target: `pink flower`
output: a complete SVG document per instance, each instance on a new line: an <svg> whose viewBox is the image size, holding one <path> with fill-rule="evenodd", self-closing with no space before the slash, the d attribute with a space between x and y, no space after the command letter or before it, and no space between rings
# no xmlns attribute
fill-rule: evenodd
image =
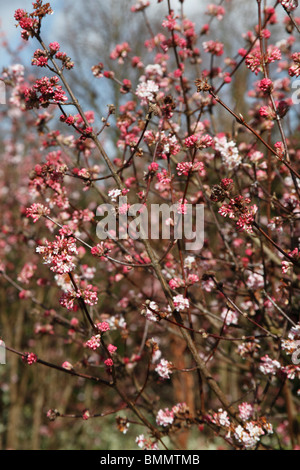
<svg viewBox="0 0 300 470"><path fill-rule="evenodd" d="M36 251L42 255L45 263L51 265L50 269L54 272L59 274L63 274L71 272L75 269L74 257L78 254L78 250L76 244L76 240L71 236L59 235L61 236L56 236L56 240L53 242L45 241L45 245L36 247Z"/></svg>
<svg viewBox="0 0 300 470"><path fill-rule="evenodd" d="M174 413L167 408L163 410L161 409L159 410L156 417L156 423L160 426L166 427L172 425L174 421Z"/></svg>
<svg viewBox="0 0 300 470"><path fill-rule="evenodd" d="M84 300L85 303L91 306L93 306L97 304L98 302L98 298L96 290L96 288L91 285L87 285L85 289L81 289L76 295Z"/></svg>
<svg viewBox="0 0 300 470"><path fill-rule="evenodd" d="M262 117L266 117L268 119L272 120L276 118L276 115L272 108L269 106L262 106L259 111L260 116Z"/></svg>
<svg viewBox="0 0 300 470"><path fill-rule="evenodd" d="M53 42L49 44L50 53L53 54L54 54L59 51L60 47L60 44L57 42Z"/></svg>
<svg viewBox="0 0 300 470"><path fill-rule="evenodd" d="M300 74L300 52L297 52L292 55L293 62L294 60L295 65L291 66L289 69L289 74L291 77L296 76L297 78Z"/></svg>
<svg viewBox="0 0 300 470"><path fill-rule="evenodd" d="M73 125L75 123L75 119L74 116L69 116L65 119L65 123L68 125Z"/></svg>
<svg viewBox="0 0 300 470"><path fill-rule="evenodd" d="M30 263L27 263L26 262L17 278L18 281L23 283L25 284L29 284L30 279L33 277L35 270L36 272L37 266L34 264L29 262Z"/></svg>
<svg viewBox="0 0 300 470"><path fill-rule="evenodd" d="M100 243L93 247L92 246L91 253L92 255L96 257L102 257L104 256L110 251L106 244L104 242L100 242Z"/></svg>
<svg viewBox="0 0 300 470"><path fill-rule="evenodd" d="M282 272L283 274L287 274L289 272L293 265L291 262L286 261L282 261L281 266L282 264Z"/></svg>
<svg viewBox="0 0 300 470"><path fill-rule="evenodd" d="M32 353L26 353L22 358L23 362L28 363L26 364L31 365L37 362L38 358L37 358L36 354Z"/></svg>
<svg viewBox="0 0 300 470"><path fill-rule="evenodd" d="M144 450L159 450L158 446L156 442L152 442L150 439L146 439L144 435L140 435L136 438L136 442L139 448L143 449ZM158 0L159 2L163 0Z"/></svg>
<svg viewBox="0 0 300 470"><path fill-rule="evenodd" d="M177 311L183 311L189 308L189 301L186 297L185 299L182 294L176 295L178 296L173 297L174 306Z"/></svg>
<svg viewBox="0 0 300 470"><path fill-rule="evenodd" d="M212 420L213 422L219 426L227 428L230 427L230 419L229 419L227 411L226 411L221 408L220 408L217 413L214 413Z"/></svg>
<svg viewBox="0 0 300 470"><path fill-rule="evenodd" d="M141 314L145 315L145 316L148 320L153 322L157 322L159 317L159 307L156 302L152 301L148 301L147 303L146 301L146 309L141 312Z"/></svg>
<svg viewBox="0 0 300 470"><path fill-rule="evenodd" d="M124 42L122 43L117 45L111 53L110 56L111 59L114 60L118 59L118 62L121 64L125 63L124 62L124 58L126 58L128 54L131 50L130 46L129 46L128 42Z"/></svg>
<svg viewBox="0 0 300 470"><path fill-rule="evenodd" d="M14 19L15 17L16 21L20 21L22 18L26 17L27 14L25 10L21 9L17 9L14 14Z"/></svg>
<svg viewBox="0 0 300 470"><path fill-rule="evenodd" d="M174 278L170 280L169 283L170 288L174 290L184 286L184 281L182 279L178 278Z"/></svg>
<svg viewBox="0 0 300 470"><path fill-rule="evenodd" d="M183 215L187 213L187 202L186 198L185 200L180 199L177 204L177 212L178 214L182 214Z"/></svg>
<svg viewBox="0 0 300 470"><path fill-rule="evenodd" d="M232 205L230 204L224 203L220 208L218 212L220 212L218 213L224 217L225 217L229 216L229 218L234 218L235 216L235 211Z"/></svg>
<svg viewBox="0 0 300 470"><path fill-rule="evenodd" d="M221 318L224 319L224 323L229 326L230 325L237 325L239 316L238 313L227 308L226 308L222 311L221 316Z"/></svg>
<svg viewBox="0 0 300 470"><path fill-rule="evenodd" d="M258 87L264 92L266 93L270 93L273 89L273 81L268 78L264 78L258 83Z"/></svg>
<svg viewBox="0 0 300 470"><path fill-rule="evenodd" d="M207 7L205 14L215 17L220 21L222 20L225 14L225 10L222 6L213 4L209 4Z"/></svg>
<svg viewBox="0 0 300 470"><path fill-rule="evenodd" d="M161 378L165 379L169 379L172 372L172 364L170 363L165 359L161 359L161 360L157 366L156 366L155 370L159 375Z"/></svg>
<svg viewBox="0 0 300 470"><path fill-rule="evenodd" d="M230 169L237 167L241 162L241 157L238 149L236 143L232 140L228 140L225 135L219 134L214 138L215 148L221 155L223 164L226 165Z"/></svg>
<svg viewBox="0 0 300 470"><path fill-rule="evenodd" d="M194 284L199 282L199 278L198 275L194 274L189 274L186 282L187 285L194 285Z"/></svg>
<svg viewBox="0 0 300 470"><path fill-rule="evenodd" d="M149 101L151 102L155 100L155 97L159 90L159 86L152 80L148 80L140 83L137 87L136 91L136 95L141 99L142 103L146 103Z"/></svg>
<svg viewBox="0 0 300 470"><path fill-rule="evenodd" d="M34 27L36 24L36 19L35 21L32 19L28 17L24 16L19 20L19 24L22 29L26 31L30 31L34 29Z"/></svg>
<svg viewBox="0 0 300 470"><path fill-rule="evenodd" d="M126 203L123 204L123 205L119 207L119 213L122 215L127 214L130 208L130 204Z"/></svg>
<svg viewBox="0 0 300 470"><path fill-rule="evenodd" d="M104 321L104 322L97 323L97 325L96 325L99 331L103 332L102 333L106 332L110 330L110 326L109 323Z"/></svg>
<svg viewBox="0 0 300 470"><path fill-rule="evenodd" d="M88 285L82 289L79 288L77 291L73 290L69 290L63 293L60 299L60 304L69 310L74 310L74 304L77 299L82 299L87 305L93 306L97 304L98 298L96 290L92 285Z"/></svg>
<svg viewBox="0 0 300 470"><path fill-rule="evenodd" d="M72 364L70 362L66 361L62 364L62 368L66 369L67 370L72 370L73 368Z"/></svg>
<svg viewBox="0 0 300 470"><path fill-rule="evenodd" d="M280 0L281 5L289 12L291 12L295 10L298 6L298 0Z"/></svg>
<svg viewBox="0 0 300 470"><path fill-rule="evenodd" d="M189 147L194 147L196 143L198 140L198 136L196 135L192 135L190 136L185 139L185 143L186 147L191 148Z"/></svg>
<svg viewBox="0 0 300 470"><path fill-rule="evenodd" d="M66 102L68 99L59 83L59 79L56 75L50 78L44 77L36 81L35 85L31 88L26 89L24 93L25 97L26 105L28 109L39 108L40 106L44 107L48 107L52 101L56 103Z"/></svg>
<svg viewBox="0 0 300 470"><path fill-rule="evenodd" d="M285 154L285 148L283 142L276 142L274 146L277 152L278 156L282 158Z"/></svg>
<svg viewBox="0 0 300 470"><path fill-rule="evenodd" d="M178 26L176 22L176 18L178 17L174 17L174 12L172 11L170 15L167 16L167 19L162 22L162 26L166 28L171 31L176 29Z"/></svg>
<svg viewBox="0 0 300 470"><path fill-rule="evenodd" d="M300 366L298 365L291 364L286 366L281 369L287 376L288 379L290 380L294 380L295 378L300 379Z"/></svg>
<svg viewBox="0 0 300 470"><path fill-rule="evenodd" d="M111 344L110 343L107 347L108 350L110 354L114 354L117 350L117 347Z"/></svg>
<svg viewBox="0 0 300 470"><path fill-rule="evenodd" d="M32 60L32 65L35 65L41 67L45 67L48 63L48 58L46 54L43 50L38 49L34 54L34 58Z"/></svg>
<svg viewBox="0 0 300 470"><path fill-rule="evenodd" d="M148 0L138 0L138 2L130 8L131 12L138 12L143 10L149 6L150 5L150 1Z"/></svg>
<svg viewBox="0 0 300 470"><path fill-rule="evenodd" d="M205 51L205 52L210 53L214 55L219 56L223 55L224 51L224 45L222 42L218 41L211 40L203 43L203 47Z"/></svg>
<svg viewBox="0 0 300 470"><path fill-rule="evenodd" d="M254 411L253 407L254 406L248 403L244 402L238 406L239 408L239 414L242 420L245 421L246 421L251 418L252 415Z"/></svg>
<svg viewBox="0 0 300 470"><path fill-rule="evenodd" d="M181 175L188 176L190 172L191 173L194 172L198 172L201 174L205 174L204 165L202 162L194 162L196 163L188 162L181 162L183 163L178 163L176 168L177 170L178 175L181 176Z"/></svg>
<svg viewBox="0 0 300 470"><path fill-rule="evenodd" d="M252 50L250 54L247 55L245 62L248 68L252 71L257 75L258 73L262 71L262 61L260 47L258 46ZM264 59L265 63L265 64L269 64L275 61L280 60L281 60L281 52L279 48L275 46L270 46L267 48L267 52Z"/></svg>
<svg viewBox="0 0 300 470"><path fill-rule="evenodd" d="M148 167L149 172L153 172L155 173L159 168L159 167L158 163L154 162L152 162Z"/></svg>
<svg viewBox="0 0 300 470"><path fill-rule="evenodd" d="M234 184L232 179L228 178L224 178L223 180L222 178L221 184L222 188L227 191L231 191L233 187L233 183Z"/></svg>
<svg viewBox="0 0 300 470"><path fill-rule="evenodd" d="M268 375L276 375L277 371L279 370L281 366L279 362L277 360L273 360L267 355L265 355L265 356L261 358L261 364L259 367L260 370L263 374Z"/></svg>
<svg viewBox="0 0 300 470"><path fill-rule="evenodd" d="M111 368L113 365L114 364L112 359L109 358L105 360L104 363L108 368Z"/></svg>
<svg viewBox="0 0 300 470"><path fill-rule="evenodd" d="M92 336L85 344L86 347L94 351L98 349L100 347L101 343L101 338L100 334L98 335Z"/></svg>
<svg viewBox="0 0 300 470"><path fill-rule="evenodd" d="M31 207L26 209L26 216L32 218L34 223L36 223L42 216L46 216L50 215L50 209L42 204L36 203L31 206Z"/></svg>
<svg viewBox="0 0 300 470"><path fill-rule="evenodd" d="M88 420L90 418L90 414L89 410L88 410L84 411L84 412L82 416L83 420Z"/></svg>

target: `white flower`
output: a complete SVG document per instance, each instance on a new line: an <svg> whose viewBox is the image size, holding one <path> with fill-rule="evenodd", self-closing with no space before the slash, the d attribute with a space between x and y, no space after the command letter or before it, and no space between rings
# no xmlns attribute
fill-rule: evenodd
<svg viewBox="0 0 300 470"><path fill-rule="evenodd" d="M214 142L215 140L215 149L220 152L222 159L223 163L229 168L227 169L232 169L236 166L238 166L241 162L241 158L238 151L236 144L234 141L227 141L227 139L224 135L223 137L215 137Z"/></svg>
<svg viewBox="0 0 300 470"><path fill-rule="evenodd" d="M146 66L145 71L146 76L150 77L151 76L157 76L162 77L163 75L163 71L161 65L157 64L150 64Z"/></svg>
<svg viewBox="0 0 300 470"><path fill-rule="evenodd" d="M105 320L109 324L110 330L114 330L121 329L125 330L127 327L127 325L125 319L122 315L115 315L117 316L112 316Z"/></svg>
<svg viewBox="0 0 300 470"><path fill-rule="evenodd" d="M239 405L239 412L240 418L244 421L246 421L252 416L253 412L253 406L250 404L245 402Z"/></svg>
<svg viewBox="0 0 300 470"><path fill-rule="evenodd" d="M173 298L174 306L177 311L182 311L189 308L189 301L186 297L185 299L182 294L180 294L174 297Z"/></svg>
<svg viewBox="0 0 300 470"><path fill-rule="evenodd" d="M264 278L262 274L256 273L250 273L250 274L247 280L247 287L250 289L259 289L264 287Z"/></svg>
<svg viewBox="0 0 300 470"><path fill-rule="evenodd" d="M247 431L240 425L235 429L235 438L247 448L251 448L255 446L260 439L260 436L264 434L263 430L258 426L254 425L251 423L247 423Z"/></svg>
<svg viewBox="0 0 300 470"><path fill-rule="evenodd" d="M290 355L294 353L296 351L299 344L299 341L295 341L290 339L282 339L281 342L281 346L283 350L285 350L288 355Z"/></svg>
<svg viewBox="0 0 300 470"><path fill-rule="evenodd" d="M141 99L143 103L147 103L147 99L149 102L154 101L155 94L159 91L159 88L157 84L152 80L148 80L145 82L141 82L137 87L136 91L136 95Z"/></svg>
<svg viewBox="0 0 300 470"><path fill-rule="evenodd" d="M171 367L172 365L165 359L161 359L160 363L156 366L155 370L161 378L165 379L169 379L170 377L171 372L172 374Z"/></svg>
<svg viewBox="0 0 300 470"><path fill-rule="evenodd" d="M122 193L123 192L119 189L114 189L109 191L108 195L114 203L117 199Z"/></svg>
<svg viewBox="0 0 300 470"><path fill-rule="evenodd" d="M195 257L193 256L187 256L184 263L184 267L190 269L192 269L193 265L195 262Z"/></svg>
<svg viewBox="0 0 300 470"><path fill-rule="evenodd" d="M160 409L157 414L156 419L156 423L161 426L166 427L172 424L174 420L174 413L167 408L164 410Z"/></svg>
<svg viewBox="0 0 300 470"><path fill-rule="evenodd" d="M257 342L253 342L249 341L247 343L243 343L238 346L237 351L239 355L243 358L256 353L260 348L260 346Z"/></svg>
<svg viewBox="0 0 300 470"><path fill-rule="evenodd" d="M155 313L159 311L159 308L155 301L151 301L148 306L145 312L145 315L147 319L151 321L156 322L158 321L158 319Z"/></svg>
<svg viewBox="0 0 300 470"><path fill-rule="evenodd" d="M260 371L264 374L267 375L271 374L272 375L276 375L277 369L280 369L281 365L280 364L277 360L273 360L267 355L265 355L265 356L261 358L262 363L259 367Z"/></svg>
<svg viewBox="0 0 300 470"><path fill-rule="evenodd" d="M217 425L225 427L229 427L230 425L230 421L228 416L227 411L225 411L221 408L220 408L217 413L214 413L213 420Z"/></svg>
<svg viewBox="0 0 300 470"><path fill-rule="evenodd" d="M238 324L238 313L234 311L230 310L229 311L226 307L222 312L221 314L221 318L225 320L225 324L228 325L234 324Z"/></svg>
<svg viewBox="0 0 300 470"><path fill-rule="evenodd" d="M145 444L145 436L143 434L139 435L136 439L136 442L138 446L139 447L143 449Z"/></svg>
<svg viewBox="0 0 300 470"><path fill-rule="evenodd" d="M152 363L155 363L156 362L161 358L162 354L160 350L158 349L154 350L154 351L152 355Z"/></svg>
<svg viewBox="0 0 300 470"><path fill-rule="evenodd" d="M297 8L298 6L298 0L281 0L280 2L285 9L289 12L291 12Z"/></svg>

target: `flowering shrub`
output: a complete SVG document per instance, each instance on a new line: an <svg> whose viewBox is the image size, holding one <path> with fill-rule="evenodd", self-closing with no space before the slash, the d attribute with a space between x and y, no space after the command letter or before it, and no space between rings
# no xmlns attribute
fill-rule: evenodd
<svg viewBox="0 0 300 470"><path fill-rule="evenodd" d="M72 74L76 74L76 65L54 38L49 45L43 41L43 22L52 11L51 5L40 0L33 3L33 12L17 9L15 19L28 46L38 42L31 64L38 77L27 74L23 65L15 64L5 69L1 78L11 91L6 119L11 124L9 137L4 140L5 160L1 174L2 230L0 242L1 257L0 272L8 292L7 303L17 294L20 312L34 310L39 319L34 325L29 317L24 337L14 340L7 318L4 339L9 357L21 356L23 365L38 375L41 367L55 372L55 382L63 375L82 395L90 382L93 386L92 400L82 404L73 390L68 403L44 403L50 432L59 420L104 420L115 414L117 428L123 435L135 428L132 448L161 449L205 447L206 439L230 449L257 449L300 448L300 434L298 420L300 387L299 252L299 116L292 80L300 75L300 53L296 48L300 25L296 1L277 1L273 7L260 0L250 0L256 15L252 29L242 36L243 45L233 57L226 57L226 42L214 34L213 23L226 22L227 9L234 0L208 5L204 12L209 23L200 26L184 15L185 0L161 0L165 13L158 32L151 28L146 12L152 2L140 0L130 8L145 23L144 56L135 55L135 39L114 45L109 58L118 65L119 75L101 62L92 66L90 74L95 87L117 85L121 96L118 106L108 104L108 114L98 126L94 110L85 109L72 90ZM170 238L128 237L131 207L138 203L140 215L154 204L176 205L178 214L187 214L187 207L202 204L205 210L204 247L195 251L187 251L183 240L174 237L174 217L154 221L157 226L170 228ZM227 101L226 89L233 85L241 69L247 74L249 106L247 115L240 114L238 101L233 108ZM97 238L98 206L108 204L119 223L129 214L126 227L121 226L121 237L112 229L105 241ZM12 163L22 168L19 181L13 181L9 192L5 182L12 179ZM134 71L135 79L122 76L126 64ZM116 128L117 140L109 137L110 126ZM282 34L280 42L275 40L275 24ZM25 322L25 312L18 321Z"/></svg>

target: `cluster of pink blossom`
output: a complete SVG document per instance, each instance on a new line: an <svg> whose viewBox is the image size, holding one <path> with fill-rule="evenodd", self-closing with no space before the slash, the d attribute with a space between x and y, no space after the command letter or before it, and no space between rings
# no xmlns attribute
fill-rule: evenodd
<svg viewBox="0 0 300 470"><path fill-rule="evenodd" d="M166 359L162 358L155 368L155 370L160 377L165 380L166 379L170 379L170 377L172 373L172 364L168 361Z"/></svg>
<svg viewBox="0 0 300 470"><path fill-rule="evenodd" d="M24 94L25 98L26 106L29 109L37 108L41 107L46 108L52 103L57 103L55 104L66 102L68 99L61 85L59 85L59 76L54 76L50 78L46 77L36 80L36 82L31 88L25 89Z"/></svg>
<svg viewBox="0 0 300 470"><path fill-rule="evenodd" d="M169 410L168 408L162 409L159 410L156 416L156 421L159 426L167 427L172 425L176 419L176 418L181 417L185 415L189 415L189 410L186 404L187 403L178 403Z"/></svg>
<svg viewBox="0 0 300 470"><path fill-rule="evenodd" d="M298 6L298 0L280 0L281 5L289 12L291 12L295 10Z"/></svg>
<svg viewBox="0 0 300 470"><path fill-rule="evenodd" d="M60 304L69 310L74 310L74 303L77 299L81 299L88 305L93 306L98 303L98 299L97 290L93 286L89 284L82 288L78 288L77 290L68 291L63 293L60 299Z"/></svg>
<svg viewBox="0 0 300 470"><path fill-rule="evenodd" d="M66 229L59 229L59 235L56 234L55 241L51 242L45 239L45 244L37 247L36 251L43 256L44 263L50 265L50 269L54 272L60 274L70 273L76 268L75 259L76 255L78 255L78 250L76 240L70 233L66 234Z"/></svg>
<svg viewBox="0 0 300 470"><path fill-rule="evenodd" d="M258 209L256 205L248 207L248 206L251 201L249 198L245 198L242 196L236 196L235 198L231 198L229 203L225 203L220 207L219 212L223 217L228 217L232 219L237 219L236 225L239 231L245 231L249 233L253 232L252 226L255 219L255 215Z"/></svg>

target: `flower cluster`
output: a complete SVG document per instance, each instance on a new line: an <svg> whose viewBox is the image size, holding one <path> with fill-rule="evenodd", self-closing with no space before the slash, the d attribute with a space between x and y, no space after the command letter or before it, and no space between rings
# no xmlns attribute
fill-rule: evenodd
<svg viewBox="0 0 300 470"><path fill-rule="evenodd" d="M22 31L21 35L24 40L28 40L30 36L31 37L35 36L38 32L41 20L45 16L54 13L49 2L43 4L43 0L38 0L35 2L33 2L33 6L34 10L31 14L22 9L18 9L15 11L14 18L18 21L18 25L21 27Z"/></svg>
<svg viewBox="0 0 300 470"><path fill-rule="evenodd" d="M27 217L31 217L34 223L36 223L41 217L50 215L50 209L42 204L38 203L35 203L30 207L26 209L26 213Z"/></svg>
<svg viewBox="0 0 300 470"><path fill-rule="evenodd" d="M171 374L172 374L172 364L165 359L161 359L160 361L155 368L155 370L160 377L165 380L165 379L169 379Z"/></svg>
<svg viewBox="0 0 300 470"><path fill-rule="evenodd" d="M258 73L263 71L264 66L280 60L282 56L279 48L275 46L269 46L265 55L262 58L261 52L259 47L254 48L251 53L246 56L245 62L248 68L258 76Z"/></svg>
<svg viewBox="0 0 300 470"><path fill-rule="evenodd" d="M99 333L98 335L94 336L91 337L85 344L86 347L94 351L98 349L100 347L101 343L101 337Z"/></svg>
<svg viewBox="0 0 300 470"><path fill-rule="evenodd" d="M189 300L186 298L181 294L178 295L173 298L173 300L175 309L179 312L179 311L183 311L189 308Z"/></svg>
<svg viewBox="0 0 300 470"><path fill-rule="evenodd" d="M61 85L59 85L59 77L55 76L49 78L45 77L38 79L32 88L26 89L24 93L26 105L28 109L38 108L41 107L46 108L52 103L57 104L68 101L68 99Z"/></svg>
<svg viewBox="0 0 300 470"><path fill-rule="evenodd" d="M27 363L29 365L35 364L36 363L38 359L35 353L29 352L31 353L27 353L23 356L22 357L23 362Z"/></svg>
<svg viewBox="0 0 300 470"><path fill-rule="evenodd" d="M65 234L65 230L61 229L56 237L55 241L51 242L45 239L45 244L37 247L36 251L43 256L44 263L50 265L50 269L55 273L62 274L70 273L76 268L75 259L76 255L78 255L78 251L76 243L76 239L69 234L67 235Z"/></svg>
<svg viewBox="0 0 300 470"><path fill-rule="evenodd" d="M299 52L292 54L292 58L294 63L289 69L289 75L293 77L294 76L298 77L300 74L300 54Z"/></svg>
<svg viewBox="0 0 300 470"><path fill-rule="evenodd" d="M235 142L227 139L225 135L220 135L214 139L214 146L216 151L220 153L222 160L223 164L227 166L230 169L234 168L241 163L241 157L238 150L237 146Z"/></svg>
<svg viewBox="0 0 300 470"><path fill-rule="evenodd" d="M201 175L205 174L204 165L202 162L194 162L196 163L188 162L181 162L183 163L178 163L176 168L179 176L183 175L187 177L190 173L197 172Z"/></svg>
<svg viewBox="0 0 300 470"><path fill-rule="evenodd" d="M280 0L281 5L285 8L287 12L291 12L295 10L298 6L298 0Z"/></svg>
<svg viewBox="0 0 300 470"><path fill-rule="evenodd" d="M98 303L98 299L97 290L93 286L89 284L83 288L79 288L75 290L68 291L63 293L60 299L60 304L69 310L74 310L74 302L78 299L83 300L86 305L94 306Z"/></svg>
<svg viewBox="0 0 300 470"><path fill-rule="evenodd" d="M225 203L220 207L219 212L223 217L228 217L232 219L237 219L236 224L239 231L245 231L249 233L253 233L253 223L255 219L255 215L258 209L256 205L248 207L251 201L249 198L245 198L241 195L230 199L230 203Z"/></svg>

